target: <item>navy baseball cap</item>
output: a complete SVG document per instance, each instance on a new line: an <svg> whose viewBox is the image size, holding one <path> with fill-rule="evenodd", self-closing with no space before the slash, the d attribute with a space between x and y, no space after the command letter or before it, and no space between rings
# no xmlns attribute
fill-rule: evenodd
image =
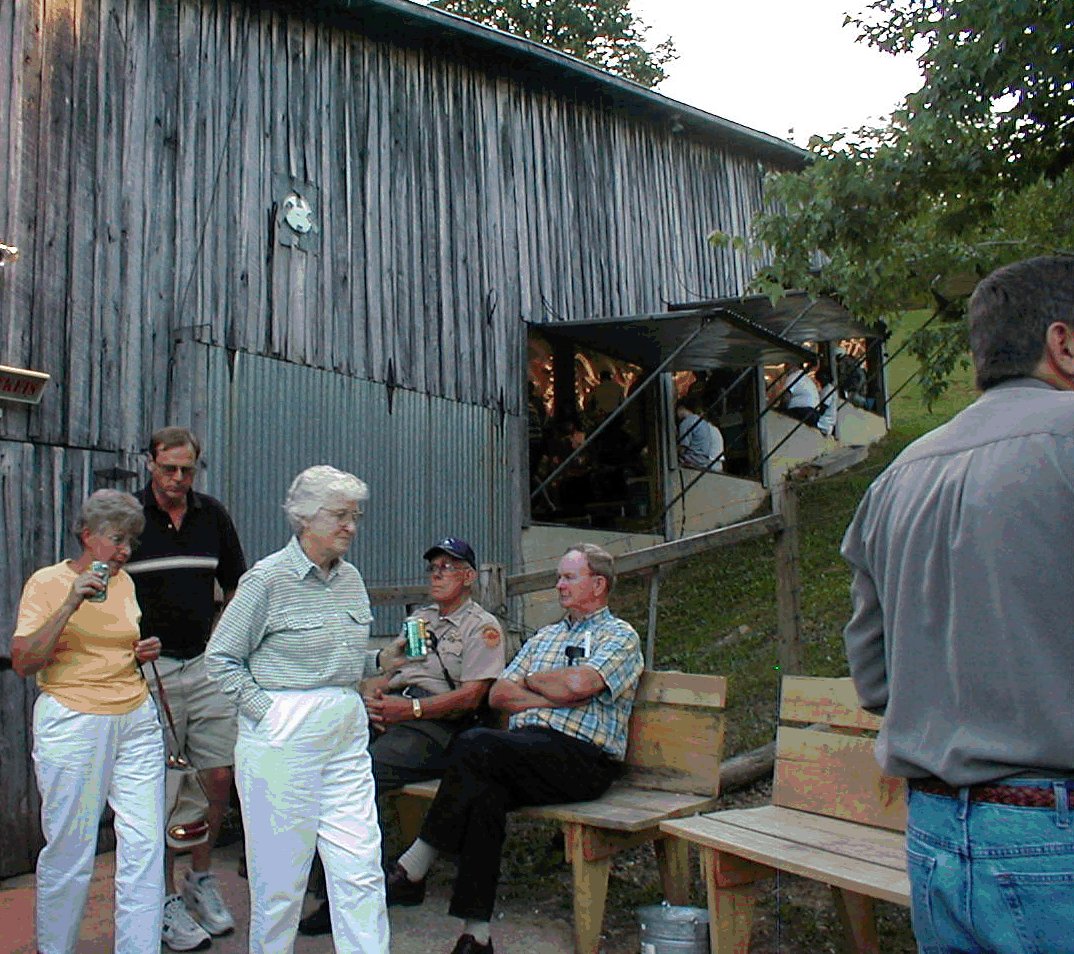
<svg viewBox="0 0 1074 954"><path fill-rule="evenodd" d="M428 549L423 555L423 559L428 560L437 553L443 553L464 561L469 564L472 568L476 569L476 557L470 544L463 539L451 537L445 537Z"/></svg>

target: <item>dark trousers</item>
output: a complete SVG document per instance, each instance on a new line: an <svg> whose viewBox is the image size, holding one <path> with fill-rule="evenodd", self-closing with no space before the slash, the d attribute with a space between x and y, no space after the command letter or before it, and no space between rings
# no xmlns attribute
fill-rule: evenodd
<svg viewBox="0 0 1074 954"><path fill-rule="evenodd" d="M810 426L816 427L820 416L816 408L801 406L783 409L783 413L791 417L799 420Z"/></svg>
<svg viewBox="0 0 1074 954"><path fill-rule="evenodd" d="M507 730L476 728L457 736L437 795L428 811L420 837L440 852L458 855L458 869L449 911L454 917L490 921L499 879L507 813L520 807L590 800L601 796L618 774L621 765L596 746L550 729L530 728Z"/></svg>

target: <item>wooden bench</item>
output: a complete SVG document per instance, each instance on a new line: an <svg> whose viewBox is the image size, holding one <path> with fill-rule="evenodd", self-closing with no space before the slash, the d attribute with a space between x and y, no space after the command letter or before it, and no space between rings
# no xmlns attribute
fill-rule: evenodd
<svg viewBox="0 0 1074 954"><path fill-rule="evenodd" d="M873 755L874 736L881 720L860 709L851 680L789 676L783 679L772 805L749 809L720 811L661 823L661 830L700 847L702 871L708 894L712 954L747 953L758 882L781 871L829 884L851 951L879 952L872 899L909 906L909 886L905 858L905 786L903 780L882 775Z"/></svg>
<svg viewBox="0 0 1074 954"><path fill-rule="evenodd" d="M722 677L646 670L641 677L630 721L625 773L599 800L522 809L518 814L560 822L564 834L567 859L572 866L575 951L579 954L594 954L598 950L612 856L619 851L654 841L663 889L669 903L689 904L688 846L685 842L663 836L659 826L662 821L707 811L715 806L719 793L719 773L723 750L726 679ZM417 836L429 800L437 793L438 781L407 784L396 797L403 837L408 844Z"/></svg>

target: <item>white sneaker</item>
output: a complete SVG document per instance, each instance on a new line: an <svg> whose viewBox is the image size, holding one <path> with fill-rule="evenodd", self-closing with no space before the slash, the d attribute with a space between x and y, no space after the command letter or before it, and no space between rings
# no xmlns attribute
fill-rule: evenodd
<svg viewBox="0 0 1074 954"><path fill-rule="evenodd" d="M190 916L183 899L178 893L167 897L164 903L162 937L163 942L173 951L198 951L208 949L212 943L209 934Z"/></svg>
<svg viewBox="0 0 1074 954"><path fill-rule="evenodd" d="M235 922L220 893L218 882L214 874L207 874L195 883L188 874L182 890L182 896L187 908L194 919L212 936L224 935L234 930Z"/></svg>

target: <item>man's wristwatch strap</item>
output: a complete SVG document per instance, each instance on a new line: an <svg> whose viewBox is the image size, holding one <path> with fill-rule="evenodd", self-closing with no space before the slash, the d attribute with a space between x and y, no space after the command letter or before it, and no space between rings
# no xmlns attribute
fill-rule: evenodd
<svg viewBox="0 0 1074 954"><path fill-rule="evenodd" d="M413 718L417 720L422 718L422 709L421 700L417 698L411 698Z"/></svg>

